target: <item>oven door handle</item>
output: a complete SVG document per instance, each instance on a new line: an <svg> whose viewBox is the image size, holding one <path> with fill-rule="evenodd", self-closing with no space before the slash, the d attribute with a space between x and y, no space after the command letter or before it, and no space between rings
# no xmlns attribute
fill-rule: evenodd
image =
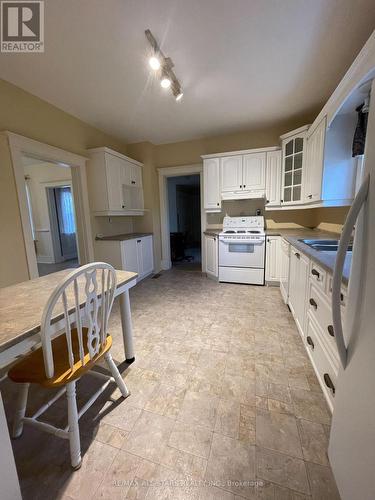
<svg viewBox="0 0 375 500"><path fill-rule="evenodd" d="M244 241L238 240L233 240L221 239L219 238L220 241L226 244L238 245L242 245L246 244L246 245L250 244L251 245L256 245L265 243L265 239L253 240L242 240Z"/></svg>

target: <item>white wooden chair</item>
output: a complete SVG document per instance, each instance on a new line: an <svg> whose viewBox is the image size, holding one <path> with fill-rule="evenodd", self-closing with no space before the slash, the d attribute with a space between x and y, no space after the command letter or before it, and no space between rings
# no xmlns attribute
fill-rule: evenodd
<svg viewBox="0 0 375 500"><path fill-rule="evenodd" d="M124 399L128 396L129 392L109 352L112 344L112 338L107 332L109 318L114 299L114 294L116 287L116 273L112 266L105 263L97 262L85 265L70 273L53 292L44 309L41 325L41 347L25 357L12 367L8 374L10 379L21 385L18 404L13 427L13 437L19 437L23 431L23 424L28 424L65 439L69 439L70 447L71 465L75 470L81 466L81 457L79 427L79 419L111 382L116 382ZM76 380L87 373L107 380L78 413L76 399ZM53 398L45 404L31 417L25 417L28 393L30 383L36 383L47 388L60 388ZM68 415L68 425L64 430L37 419L66 392L67 397ZM57 319L61 324L61 330L58 336L52 337L51 319L54 311L58 307L62 310ZM103 356L113 377L95 371L89 371ZM80 305L84 300L84 306Z"/></svg>

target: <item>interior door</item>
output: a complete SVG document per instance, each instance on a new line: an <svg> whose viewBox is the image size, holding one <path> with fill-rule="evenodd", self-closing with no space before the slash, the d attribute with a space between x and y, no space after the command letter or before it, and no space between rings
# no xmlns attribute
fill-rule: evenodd
<svg viewBox="0 0 375 500"><path fill-rule="evenodd" d="M243 160L243 190L248 191L258 190L261 191L265 191L266 163L266 153L254 153L250 154L244 155Z"/></svg>
<svg viewBox="0 0 375 500"><path fill-rule="evenodd" d="M72 193L70 185L65 187L54 187L54 193L56 206L57 220L61 254L63 260L68 260L77 258L76 227L75 220L74 207Z"/></svg>
<svg viewBox="0 0 375 500"><path fill-rule="evenodd" d="M243 157L240 155L235 155L233 156L225 157L221 158L220 168L221 174L221 192L229 192L238 191L242 189L242 173Z"/></svg>

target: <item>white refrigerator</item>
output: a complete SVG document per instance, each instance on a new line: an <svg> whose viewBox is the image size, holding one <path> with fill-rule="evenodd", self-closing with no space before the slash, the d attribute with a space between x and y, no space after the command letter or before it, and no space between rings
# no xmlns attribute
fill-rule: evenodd
<svg viewBox="0 0 375 500"><path fill-rule="evenodd" d="M342 500L375 500L375 494L375 85L373 80L372 87L372 104L369 111L365 152L365 161L362 187L349 213L340 242L340 247L336 262L332 305L335 334L342 363L339 374L328 453L335 478ZM343 260L354 222L355 224L355 235L351 273L349 285L348 311L345 320L343 335L341 335L340 301L339 292Z"/></svg>

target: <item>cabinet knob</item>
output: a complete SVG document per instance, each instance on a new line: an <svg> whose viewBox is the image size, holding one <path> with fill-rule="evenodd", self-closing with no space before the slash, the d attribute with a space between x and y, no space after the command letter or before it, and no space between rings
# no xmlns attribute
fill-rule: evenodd
<svg viewBox="0 0 375 500"><path fill-rule="evenodd" d="M131 184L135 184L136 183L133 179L131 182Z"/></svg>
<svg viewBox="0 0 375 500"><path fill-rule="evenodd" d="M333 325L329 325L327 328L328 332L330 336L334 337L334 332Z"/></svg>
<svg viewBox="0 0 375 500"><path fill-rule="evenodd" d="M125 207L125 205L122 205L123 210Z"/></svg>
<svg viewBox="0 0 375 500"><path fill-rule="evenodd" d="M313 350L314 350L314 343L311 337L309 336L307 336L306 340L309 345L310 345Z"/></svg>
<svg viewBox="0 0 375 500"><path fill-rule="evenodd" d="M311 305L316 309L318 308L318 304L316 302L313 298L310 298L309 301L310 305Z"/></svg>
<svg viewBox="0 0 375 500"><path fill-rule="evenodd" d="M297 253L295 253L296 258L300 259L300 255L297 251Z"/></svg>
<svg viewBox="0 0 375 500"><path fill-rule="evenodd" d="M313 268L311 272L312 275L317 277L318 280L320 276L320 274L317 270Z"/></svg>
<svg viewBox="0 0 375 500"><path fill-rule="evenodd" d="M241 188L244 186L240 185L240 189Z"/></svg>
<svg viewBox="0 0 375 500"><path fill-rule="evenodd" d="M137 243L141 243L141 240L137 240Z"/></svg>
<svg viewBox="0 0 375 500"><path fill-rule="evenodd" d="M220 203L217 203L217 206L220 206Z"/></svg>
<svg viewBox="0 0 375 500"><path fill-rule="evenodd" d="M269 204L269 200L266 200L266 204Z"/></svg>
<svg viewBox="0 0 375 500"><path fill-rule="evenodd" d="M308 195L308 198L311 199L312 199L312 194Z"/></svg>
<svg viewBox="0 0 375 500"><path fill-rule="evenodd" d="M246 188L246 185L243 185L243 188Z"/></svg>
<svg viewBox="0 0 375 500"><path fill-rule="evenodd" d="M284 200L280 200L282 204L284 201Z"/></svg>
<svg viewBox="0 0 375 500"><path fill-rule="evenodd" d="M327 387L331 390L334 395L335 393L335 387L329 375L330 374L325 373L324 376L324 381Z"/></svg>

